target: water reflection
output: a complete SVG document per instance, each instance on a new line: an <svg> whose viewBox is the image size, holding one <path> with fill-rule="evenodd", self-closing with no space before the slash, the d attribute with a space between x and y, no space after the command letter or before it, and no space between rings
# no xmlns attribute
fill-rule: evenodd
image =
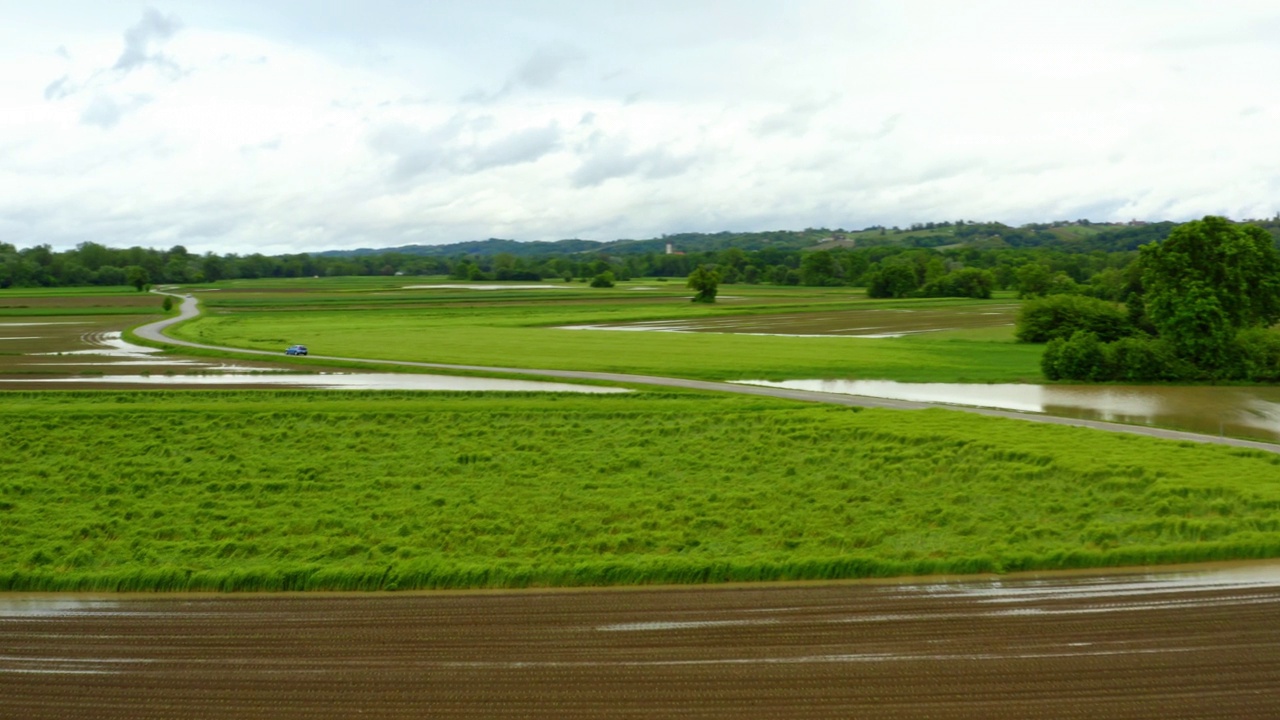
<svg viewBox="0 0 1280 720"><path fill-rule="evenodd" d="M1280 387L1166 386L1086 386L1019 384L902 383L890 381L847 380L791 380L778 382L748 380L739 382L746 384L901 400L985 407L1066 417L1164 427L1209 434L1221 434L1280 442Z"/></svg>
<svg viewBox="0 0 1280 720"><path fill-rule="evenodd" d="M120 375L10 380L0 378L0 383L24 383L122 385L180 386L289 387L304 389L410 390L446 391L563 392L594 394L626 393L628 389L563 383L475 377L392 373L336 373L302 374L222 373L203 375Z"/></svg>

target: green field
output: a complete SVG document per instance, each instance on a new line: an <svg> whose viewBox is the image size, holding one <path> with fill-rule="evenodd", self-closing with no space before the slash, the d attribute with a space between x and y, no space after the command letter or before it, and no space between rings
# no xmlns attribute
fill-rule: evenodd
<svg viewBox="0 0 1280 720"><path fill-rule="evenodd" d="M1280 455L943 412L858 411L761 399L682 393L639 393L629 396L278 392L8 393L0 407L6 442L0 445L0 590L245 590L491 587L835 578L1056 568L1275 556L1280 549Z"/></svg>
<svg viewBox="0 0 1280 720"><path fill-rule="evenodd" d="M723 300L712 306L690 303L682 283L626 282L613 289L467 291L463 290L402 290L412 279L348 279L225 283L218 291L198 294L207 316L173 330L175 337L211 344L277 351L292 343L307 343L312 354L512 367L623 372L707 379L859 378L946 382L1010 382L1043 380L1038 364L1043 347L1015 343L1011 328L963 330L892 339L837 337L786 337L699 333L571 331L556 326L730 316L874 309L910 310L958 308L1010 303L1008 296L992 301L947 299L870 300L851 288L787 288L743 285L722 287Z"/></svg>

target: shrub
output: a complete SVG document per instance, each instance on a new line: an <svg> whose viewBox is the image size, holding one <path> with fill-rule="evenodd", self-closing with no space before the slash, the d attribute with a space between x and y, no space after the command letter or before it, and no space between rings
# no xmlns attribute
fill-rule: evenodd
<svg viewBox="0 0 1280 720"><path fill-rule="evenodd" d="M1047 342L1056 338L1067 339L1080 329L1095 334L1101 342L1110 342L1134 334L1134 328L1125 309L1118 305L1094 298L1075 295L1052 295L1042 298L1029 300L1023 303L1017 321L1016 338L1022 342Z"/></svg>
<svg viewBox="0 0 1280 720"><path fill-rule="evenodd" d="M1269 382L1280 380L1280 334L1266 328L1250 328L1239 332L1230 344L1227 372L1229 378L1261 382Z"/></svg>
<svg viewBox="0 0 1280 720"><path fill-rule="evenodd" d="M910 296L917 288L917 279L914 271L904 264L898 263L885 266L870 274L867 290L867 295L872 298L900 298Z"/></svg>
<svg viewBox="0 0 1280 720"><path fill-rule="evenodd" d="M612 288L615 284L615 277L613 273L609 271L605 271L595 276L589 285L594 288Z"/></svg>
<svg viewBox="0 0 1280 720"><path fill-rule="evenodd" d="M704 265L700 265L689 274L686 286L696 291L691 301L703 303L714 303L718 290L718 285L721 279L717 271Z"/></svg>
<svg viewBox="0 0 1280 720"><path fill-rule="evenodd" d="M1051 380L1067 379L1072 380L1102 380L1111 377L1111 372L1104 347L1095 333L1084 330L1077 330L1069 340L1055 339L1049 343L1042 358L1042 373Z"/></svg>
<svg viewBox="0 0 1280 720"><path fill-rule="evenodd" d="M1104 347L1111 371L1111 379L1135 382L1186 379L1196 375L1194 369L1178 359L1168 343L1155 337L1135 336L1121 339Z"/></svg>
<svg viewBox="0 0 1280 720"><path fill-rule="evenodd" d="M921 289L920 294L927 297L962 297L984 299L989 299L995 284L995 277L990 271L974 268L964 268L943 276L927 284Z"/></svg>

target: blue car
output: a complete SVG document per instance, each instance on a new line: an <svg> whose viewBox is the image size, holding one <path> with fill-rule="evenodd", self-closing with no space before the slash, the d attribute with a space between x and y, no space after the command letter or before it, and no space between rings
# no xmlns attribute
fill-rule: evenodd
<svg viewBox="0 0 1280 720"><path fill-rule="evenodd" d="M308 348L304 345L292 345L286 349L285 355L304 356L308 355Z"/></svg>

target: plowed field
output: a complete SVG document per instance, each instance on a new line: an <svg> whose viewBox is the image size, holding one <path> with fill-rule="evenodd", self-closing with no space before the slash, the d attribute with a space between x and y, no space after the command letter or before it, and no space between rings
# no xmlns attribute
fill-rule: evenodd
<svg viewBox="0 0 1280 720"><path fill-rule="evenodd" d="M898 585L856 584L598 591L291 596L0 596L0 716L7 718L288 718L292 717L681 718L1259 718L1280 716L1280 572L1273 565L1218 570L1211 573Z"/></svg>

